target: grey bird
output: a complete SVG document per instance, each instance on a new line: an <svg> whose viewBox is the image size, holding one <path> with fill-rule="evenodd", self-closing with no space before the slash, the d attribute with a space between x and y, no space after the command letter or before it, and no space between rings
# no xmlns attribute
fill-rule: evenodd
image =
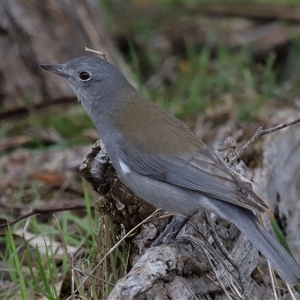
<svg viewBox="0 0 300 300"><path fill-rule="evenodd" d="M61 76L67 81L86 111L92 118L99 132L104 143L109 157L124 184L140 197L151 204L173 213L180 217L189 217L199 210L205 210L211 212L232 223L240 229L257 248L272 264L282 278L290 285L295 285L300 280L300 267L295 260L259 222L253 211L264 212L267 207L263 201L230 168L183 123L152 102L144 98L126 79L115 66L103 59L83 56L75 58L64 64L41 64L42 68Z"/></svg>

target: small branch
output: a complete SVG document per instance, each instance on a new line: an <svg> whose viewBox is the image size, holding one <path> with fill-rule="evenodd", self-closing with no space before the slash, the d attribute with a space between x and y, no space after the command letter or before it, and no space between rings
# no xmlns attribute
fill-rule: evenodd
<svg viewBox="0 0 300 300"><path fill-rule="evenodd" d="M58 208L48 209L50 208L45 209L39 208L35 208L30 212L26 214L19 217L11 222L8 222L4 224L0 224L0 229L3 228L7 228L5 227L11 226L22 220L30 217L34 215L43 214L47 214L57 212L67 211L78 210L86 209L86 205L74 205L76 206ZM91 209L93 209L96 207L92 206L91 205Z"/></svg>
<svg viewBox="0 0 300 300"><path fill-rule="evenodd" d="M95 50L85 47L85 51L89 52L102 56L104 60L107 60L106 54L103 53L99 51Z"/></svg>
<svg viewBox="0 0 300 300"><path fill-rule="evenodd" d="M260 137L264 135L272 133L279 130L290 126L296 124L300 122L300 118L290 122L284 123L275 127L268 129L262 129L262 127L259 127L255 134L252 137L238 152L231 160L229 164L231 166L233 165L242 154L245 151Z"/></svg>

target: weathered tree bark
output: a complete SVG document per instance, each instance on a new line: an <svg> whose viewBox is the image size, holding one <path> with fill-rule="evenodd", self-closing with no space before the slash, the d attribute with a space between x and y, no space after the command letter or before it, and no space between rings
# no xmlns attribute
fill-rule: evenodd
<svg viewBox="0 0 300 300"><path fill-rule="evenodd" d="M103 20L103 9L100 7L101 3L96 1L56 1L44 0L42 1L1 1L0 6L0 54L1 58L0 67L0 115L5 116L11 110L45 106L56 100L61 102L72 101L76 98L72 91L65 83L54 76L49 76L39 67L40 63L54 62L63 63L78 55L86 55L85 47L92 48L106 54L107 58L119 66L123 72L128 73L128 69L124 63L122 58L115 47L111 37L108 33Z"/></svg>
<svg viewBox="0 0 300 300"><path fill-rule="evenodd" d="M300 261L300 168L300 124L297 124L264 137L263 150L263 167L255 170L255 175L253 179L258 193L267 200L268 205L278 221L281 228L286 237L292 252L297 260ZM270 120L270 127L300 118L300 112L295 110L286 110L279 113Z"/></svg>
<svg viewBox="0 0 300 300"><path fill-rule="evenodd" d="M131 268L127 276L120 280L108 298L112 300L123 299L229 299L229 295L234 299L248 298L257 299L274 299L266 260L261 257L246 237L242 234L231 224L211 214L198 212L190 221L181 232L174 243L160 245L152 248L151 243L163 229L167 225L157 218L145 224L139 233L131 240L133 249L138 246L138 251L131 251ZM278 206L277 211L278 220L290 220L292 224L286 223L283 229L287 235L289 240L296 243L289 243L298 260L300 255L299 246L299 214L300 208L299 197L300 193L299 189L300 149L300 126L295 126L273 134L272 145L265 143L264 148L264 159L262 167L256 170L255 180L259 194L265 195L273 210L274 206L271 200L278 195L284 207ZM123 224L127 231L134 227L143 219L154 211L154 207L140 199L129 190L120 182L114 169L110 163L102 144L97 141L91 152L87 154L81 167L82 174L102 196L97 206L101 212L112 217L116 224ZM289 299L284 283L278 278L278 286L282 287L281 292L277 291L280 299ZM281 157L283 165L278 163L277 154ZM284 147L282 138L289 140ZM284 155L280 152L282 147Z"/></svg>

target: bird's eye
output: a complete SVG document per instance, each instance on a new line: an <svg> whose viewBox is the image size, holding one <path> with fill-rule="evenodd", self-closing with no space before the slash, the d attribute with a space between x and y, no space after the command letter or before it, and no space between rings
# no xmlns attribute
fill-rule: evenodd
<svg viewBox="0 0 300 300"><path fill-rule="evenodd" d="M79 73L79 78L83 81L87 81L91 79L91 76L89 72L83 71Z"/></svg>

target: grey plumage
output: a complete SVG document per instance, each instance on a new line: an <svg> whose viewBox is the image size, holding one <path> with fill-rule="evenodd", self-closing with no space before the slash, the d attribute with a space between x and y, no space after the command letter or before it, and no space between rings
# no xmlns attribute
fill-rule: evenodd
<svg viewBox="0 0 300 300"><path fill-rule="evenodd" d="M292 258L268 231L260 225L257 219L251 210L263 212L267 207L261 199L209 148L181 122L153 103L140 95L114 66L102 59L87 57L78 57L65 64L58 65L52 64L40 65L45 69L60 75L66 79L81 102L87 113L91 115L105 145L109 156L121 179L127 186L143 199L157 206L181 216L189 217L201 208L214 213L236 225L271 262L282 278L292 286L300 280L300 268L296 261Z"/></svg>

